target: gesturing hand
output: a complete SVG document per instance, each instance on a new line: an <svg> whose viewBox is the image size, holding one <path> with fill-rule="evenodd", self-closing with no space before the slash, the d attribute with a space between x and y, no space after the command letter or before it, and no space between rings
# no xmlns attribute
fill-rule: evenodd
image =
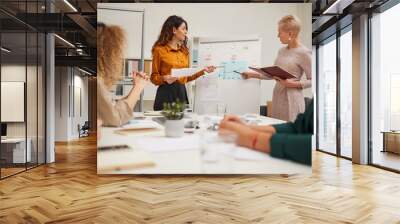
<svg viewBox="0 0 400 224"><path fill-rule="evenodd" d="M244 80L245 79L256 78L260 78L260 75L255 73L249 72L242 72L241 74Z"/></svg>
<svg viewBox="0 0 400 224"><path fill-rule="evenodd" d="M215 66L206 66L204 69L205 72L210 73L214 72L216 68Z"/></svg>

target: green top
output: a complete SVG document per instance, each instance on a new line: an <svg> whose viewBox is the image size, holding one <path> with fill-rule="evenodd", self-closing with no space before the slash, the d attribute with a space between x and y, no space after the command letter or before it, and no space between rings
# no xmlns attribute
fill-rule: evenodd
<svg viewBox="0 0 400 224"><path fill-rule="evenodd" d="M313 99L309 104L304 113L298 115L295 121L282 124L274 125L272 126L276 129L276 133L272 136L271 141L271 150L270 155L274 157L282 158L292 160L307 165L311 165L312 157L312 151L311 146L312 142L311 138L313 133Z"/></svg>

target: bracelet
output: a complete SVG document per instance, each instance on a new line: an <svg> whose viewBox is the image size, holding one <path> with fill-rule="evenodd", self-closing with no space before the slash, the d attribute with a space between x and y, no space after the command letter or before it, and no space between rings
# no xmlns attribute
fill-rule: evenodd
<svg viewBox="0 0 400 224"><path fill-rule="evenodd" d="M254 150L258 139L258 133L256 133L256 135L253 140L252 143L252 147Z"/></svg>

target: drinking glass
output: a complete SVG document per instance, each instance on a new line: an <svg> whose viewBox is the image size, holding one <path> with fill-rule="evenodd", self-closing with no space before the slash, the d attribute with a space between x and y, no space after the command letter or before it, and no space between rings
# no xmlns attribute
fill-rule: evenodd
<svg viewBox="0 0 400 224"><path fill-rule="evenodd" d="M217 106L217 114L218 116L222 116L226 115L227 111L227 105L224 103L218 103Z"/></svg>
<svg viewBox="0 0 400 224"><path fill-rule="evenodd" d="M233 158L234 154L235 144L237 137L236 133L228 131L217 131L203 130L201 134L201 141L200 154L203 172L220 173L224 173L228 174L232 171L234 159Z"/></svg>

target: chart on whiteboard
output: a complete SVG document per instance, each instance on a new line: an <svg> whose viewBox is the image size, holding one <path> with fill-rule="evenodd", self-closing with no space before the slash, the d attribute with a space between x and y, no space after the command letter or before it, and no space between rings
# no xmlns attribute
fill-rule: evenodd
<svg viewBox="0 0 400 224"><path fill-rule="evenodd" d="M260 94L259 81L253 80L243 80L241 73L249 70L248 66L259 66L261 57L261 41L257 38L239 38L235 40L219 38L218 40L210 38L204 38L199 40L199 44L196 50L196 60L200 67L211 65L217 66L217 69L212 73L201 77L196 80L196 86L195 101L199 104L209 105L211 101L218 102L225 102L229 108L229 112L240 112L239 104L244 107L249 106L253 111L258 111L258 101L252 100ZM202 107L200 105L196 108Z"/></svg>
<svg viewBox="0 0 400 224"><path fill-rule="evenodd" d="M259 46L258 42L226 42L216 43L202 44L199 57L199 65L214 65L218 67L216 71L218 78L226 80L238 80L243 79L239 73L247 71L249 66L256 66L260 64L260 60L258 55L253 52L259 51Z"/></svg>

